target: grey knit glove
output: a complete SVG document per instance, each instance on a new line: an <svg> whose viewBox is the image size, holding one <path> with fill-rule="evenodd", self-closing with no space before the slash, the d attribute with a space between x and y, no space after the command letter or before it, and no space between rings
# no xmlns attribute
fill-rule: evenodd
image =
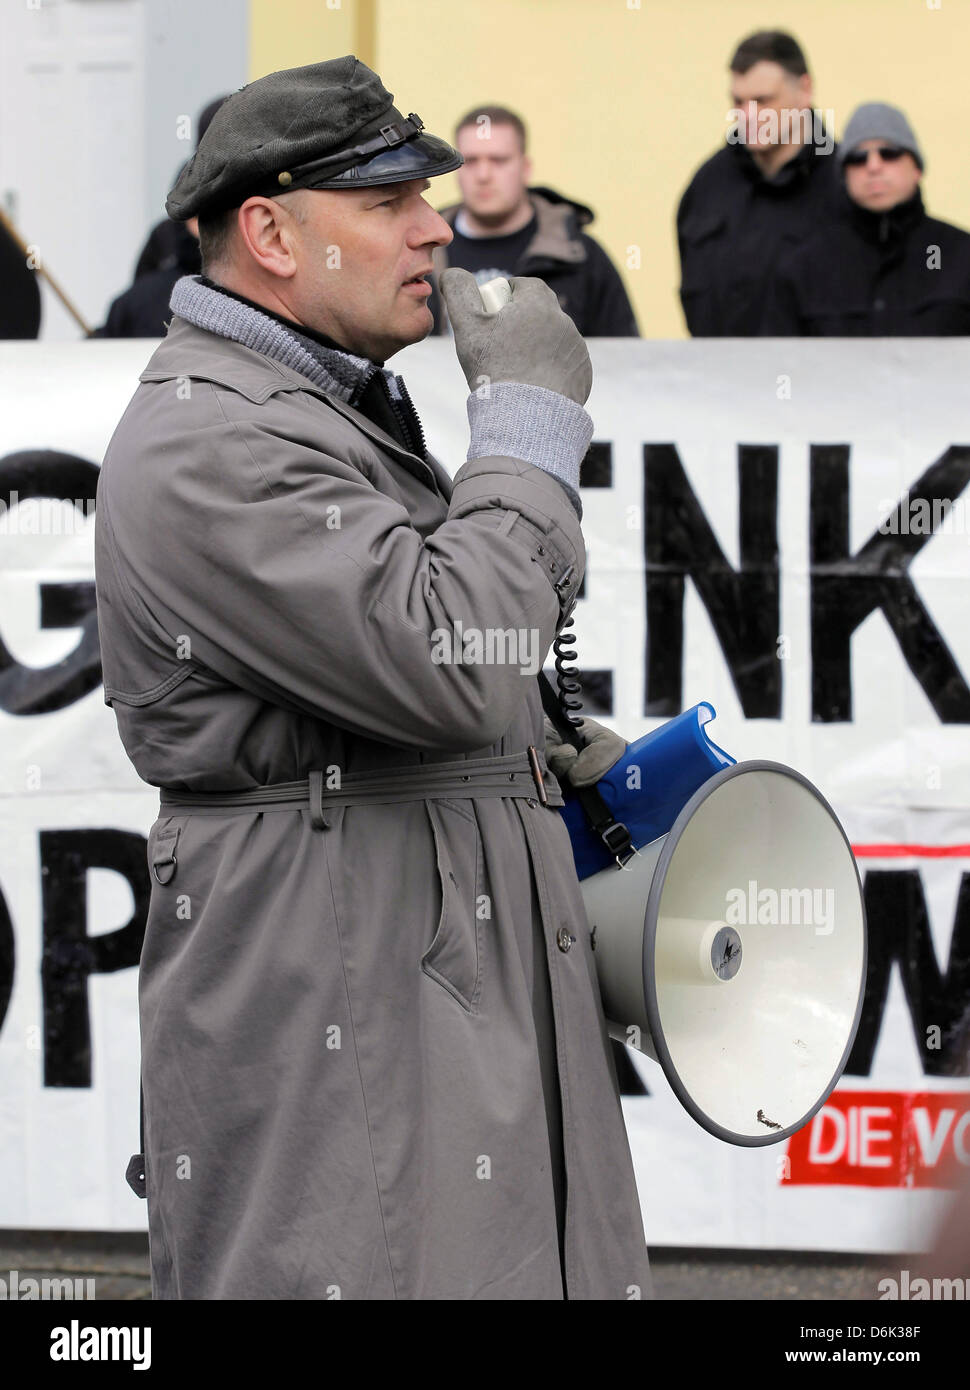
<svg viewBox="0 0 970 1390"><path fill-rule="evenodd" d="M624 755L629 745L617 734L590 718L584 718L577 727L585 745L579 753L571 744L565 742L549 718L544 715L546 762L561 784L567 779L572 785L581 787L593 785Z"/></svg>
<svg viewBox="0 0 970 1390"><path fill-rule="evenodd" d="M453 329L457 354L471 391L477 391L485 383L513 382L536 386L567 397L583 407L592 388L592 370L586 344L571 318L562 309L553 290L541 280L531 277L510 278L512 300L495 315L486 314L477 282L471 273L453 266L441 275L440 288Z"/></svg>

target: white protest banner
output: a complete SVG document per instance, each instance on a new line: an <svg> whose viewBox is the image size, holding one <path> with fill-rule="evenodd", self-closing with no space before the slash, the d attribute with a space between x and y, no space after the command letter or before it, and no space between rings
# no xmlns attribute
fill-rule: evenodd
<svg viewBox="0 0 970 1390"><path fill-rule="evenodd" d="M870 937L868 989L858 1037L844 1078L823 1110L788 1145L735 1150L701 1131L678 1104L656 1063L626 1053L648 1093L623 1096L649 1244L875 1251L924 1249L951 1187L970 1170L970 1094L957 1040L970 1003L970 524L970 430L963 405L970 350L963 340L592 342L594 445L583 467L583 525L590 557L574 628L586 710L632 740L702 699L718 710L712 736L734 756L787 762L815 782L843 820L864 877ZM138 1141L137 960L149 888L144 845L158 802L128 764L100 686L93 581L93 499L101 456L154 345L144 342L0 345L0 936L0 1227L139 1229L145 1212L122 1177ZM410 347L389 364L406 379L433 452L452 474L466 458L465 386L449 340Z"/></svg>

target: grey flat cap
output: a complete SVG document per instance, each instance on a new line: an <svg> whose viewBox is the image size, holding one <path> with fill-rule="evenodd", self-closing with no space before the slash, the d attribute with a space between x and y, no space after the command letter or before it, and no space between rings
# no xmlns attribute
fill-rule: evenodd
<svg viewBox="0 0 970 1390"><path fill-rule="evenodd" d="M911 152L921 170L924 166L924 161L914 133L905 115L900 109L884 103L868 103L859 106L853 113L846 127L842 141L838 145L837 156L841 166L844 162L845 157L864 141L871 139L880 139Z"/></svg>
<svg viewBox="0 0 970 1390"><path fill-rule="evenodd" d="M238 206L252 195L270 196L299 188L353 188L431 177L458 169L463 157L446 141L424 132L422 121L413 112L405 119L375 72L351 55L307 66L274 72L243 87L224 101L209 123L196 152L184 167L166 201L168 216L177 221Z"/></svg>

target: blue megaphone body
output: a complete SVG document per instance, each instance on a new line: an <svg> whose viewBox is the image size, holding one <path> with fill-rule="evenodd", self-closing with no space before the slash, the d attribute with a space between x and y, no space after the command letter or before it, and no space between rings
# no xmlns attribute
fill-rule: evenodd
<svg viewBox="0 0 970 1390"><path fill-rule="evenodd" d="M793 768L761 760L736 761L709 738L707 728L716 713L705 701L632 743L595 786L596 800L561 779L563 808L590 932L590 946L609 1035L658 1062L676 1095L698 1124L725 1142L752 1147L779 1143L798 1131L822 1106L847 1065L861 1017L867 971L867 937L861 880L846 833L820 791Z"/></svg>
<svg viewBox="0 0 970 1390"><path fill-rule="evenodd" d="M616 820L627 827L636 850L666 834L689 799L714 774L737 761L714 743L707 734L706 725L717 716L712 704L702 702L635 741L596 785L596 789ZM573 788L565 780L561 783L565 804L560 810L569 831L578 878L582 880L615 863L614 859L595 833Z"/></svg>

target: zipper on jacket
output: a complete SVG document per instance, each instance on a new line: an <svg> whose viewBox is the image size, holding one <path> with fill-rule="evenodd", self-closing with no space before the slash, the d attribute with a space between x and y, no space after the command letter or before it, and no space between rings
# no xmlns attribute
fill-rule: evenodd
<svg viewBox="0 0 970 1390"><path fill-rule="evenodd" d="M399 426L402 441L409 452L414 452L414 438L403 410L394 396L390 392L386 379L382 378L386 397L393 415Z"/></svg>
<svg viewBox="0 0 970 1390"><path fill-rule="evenodd" d="M427 450L423 428L403 380L397 378L398 386L402 394L402 401L395 399L387 387L387 395L395 414L401 423L406 437L413 443L416 437L418 444L417 454L421 459L426 459Z"/></svg>

